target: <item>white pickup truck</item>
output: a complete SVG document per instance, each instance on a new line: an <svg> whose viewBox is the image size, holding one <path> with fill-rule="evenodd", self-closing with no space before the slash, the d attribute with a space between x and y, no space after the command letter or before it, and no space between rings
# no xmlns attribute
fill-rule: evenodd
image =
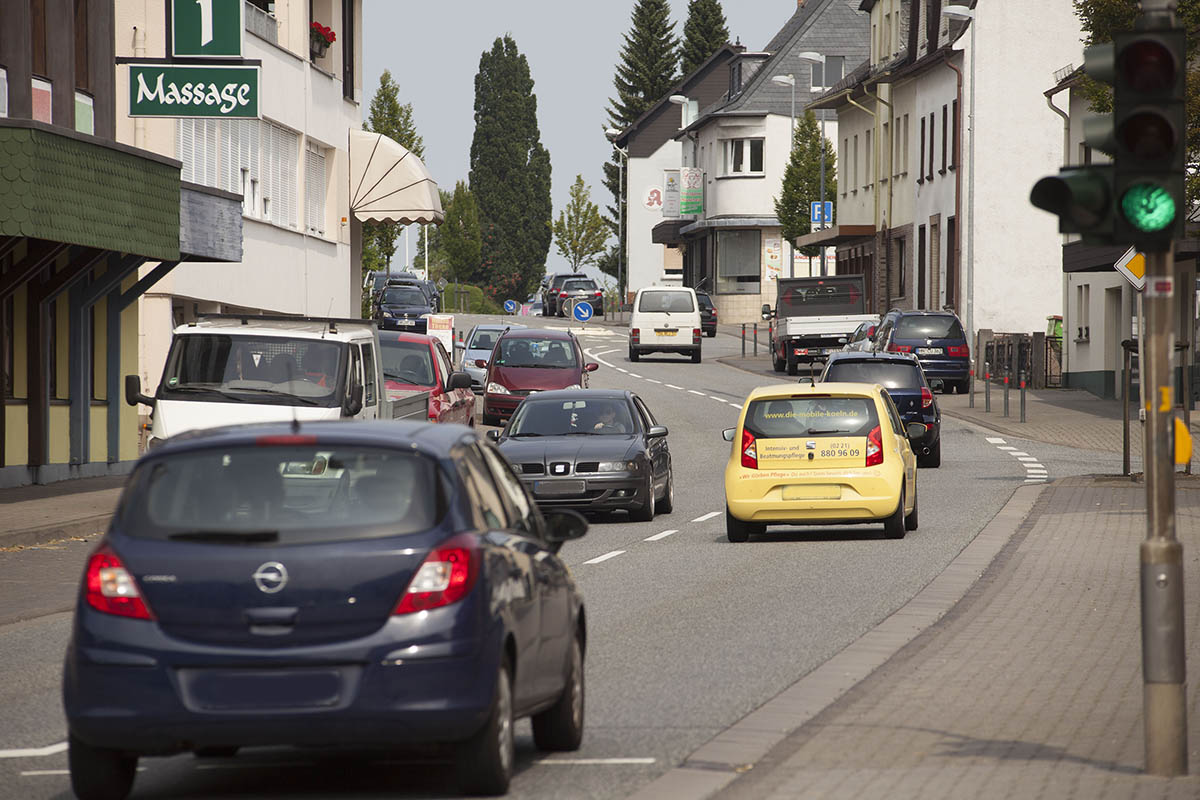
<svg viewBox="0 0 1200 800"><path fill-rule="evenodd" d="M772 343L772 358L774 371L797 375L800 364L826 360L829 353L841 350L861 323L878 320L877 315L867 314L862 275L834 276L779 279L776 306L763 305L762 312L763 320L776 319Z"/></svg>
<svg viewBox="0 0 1200 800"><path fill-rule="evenodd" d="M393 403L385 388L378 334L374 321L343 319L213 314L176 328L161 380L153 397L142 394L139 376L129 374L125 379L126 401L132 405L145 404L152 408L149 447L185 431L235 424L296 420L301 422L334 419L426 419L429 393L421 393Z"/></svg>

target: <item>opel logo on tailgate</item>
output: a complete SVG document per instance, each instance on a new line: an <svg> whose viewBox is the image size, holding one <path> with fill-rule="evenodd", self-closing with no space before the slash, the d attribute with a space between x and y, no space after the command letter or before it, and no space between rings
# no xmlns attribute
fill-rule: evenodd
<svg viewBox="0 0 1200 800"><path fill-rule="evenodd" d="M252 575L253 580L260 591L269 594L278 593L287 585L288 575L286 568L281 563L272 561L260 565Z"/></svg>

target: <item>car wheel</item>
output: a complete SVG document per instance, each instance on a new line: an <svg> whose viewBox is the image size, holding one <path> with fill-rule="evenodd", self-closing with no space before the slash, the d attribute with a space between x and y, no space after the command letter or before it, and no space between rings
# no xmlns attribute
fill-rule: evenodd
<svg viewBox="0 0 1200 800"><path fill-rule="evenodd" d="M236 746L201 747L193 751L196 758L231 758L237 755L240 748Z"/></svg>
<svg viewBox="0 0 1200 800"><path fill-rule="evenodd" d="M640 357L638 351L631 346L628 352L628 359L630 362L637 363Z"/></svg>
<svg viewBox="0 0 1200 800"><path fill-rule="evenodd" d="M902 489L898 506L895 512L885 521L884 525L885 537L892 539L902 539L905 535L905 516L904 512L905 500L904 493Z"/></svg>
<svg viewBox="0 0 1200 800"><path fill-rule="evenodd" d="M482 413L482 423L487 426L501 426L501 420L498 415L491 415L486 413Z"/></svg>
<svg viewBox="0 0 1200 800"><path fill-rule="evenodd" d="M970 389L970 384L969 380L963 380L955 382L955 390L957 394L967 394Z"/></svg>
<svg viewBox="0 0 1200 800"><path fill-rule="evenodd" d="M667 479L666 488L663 499L658 504L655 511L660 514L669 514L673 512L673 470L669 470Z"/></svg>
<svg viewBox="0 0 1200 800"><path fill-rule="evenodd" d="M930 448L929 454L918 459L918 466L924 468L939 468L941 463L941 444L940 439Z"/></svg>
<svg viewBox="0 0 1200 800"><path fill-rule="evenodd" d="M691 363L701 363L702 357L702 351L698 348L692 352L691 357Z"/></svg>
<svg viewBox="0 0 1200 800"><path fill-rule="evenodd" d="M772 354L772 363L773 371L777 373L783 373L786 367L785 362L773 353Z"/></svg>
<svg viewBox="0 0 1200 800"><path fill-rule="evenodd" d="M798 375L799 365L794 354L789 353L785 356L786 360L786 371L789 376L794 376Z"/></svg>
<svg viewBox="0 0 1200 800"><path fill-rule="evenodd" d="M913 531L918 529L919 520L918 513L918 507L919 495L915 493L913 507L911 512L904 517L904 527L906 531Z"/></svg>
<svg viewBox="0 0 1200 800"><path fill-rule="evenodd" d="M75 795L82 800L122 800L130 793L136 774L137 758L111 749L90 746L71 734L68 746L68 758L71 783Z"/></svg>
<svg viewBox="0 0 1200 800"><path fill-rule="evenodd" d="M762 534L765 530L766 525L746 522L737 519L732 516L727 506L726 511L726 520L727 538L729 542L739 543L748 541L751 534Z"/></svg>
<svg viewBox="0 0 1200 800"><path fill-rule="evenodd" d="M717 334L717 332L715 328L707 332L707 336L710 338L714 338Z"/></svg>
<svg viewBox="0 0 1200 800"><path fill-rule="evenodd" d="M459 746L456 756L460 785L465 793L485 795L501 795L507 792L512 776L514 756L514 726L511 675L510 667L506 659L498 671L492 707L487 721L477 733Z"/></svg>
<svg viewBox="0 0 1200 800"><path fill-rule="evenodd" d="M656 504L654 495L653 478L648 479L645 489L646 501L640 508L631 510L630 514L633 521L642 522L647 522L652 521L655 515L655 508Z"/></svg>
<svg viewBox="0 0 1200 800"><path fill-rule="evenodd" d="M542 712L533 716L531 720L535 745L542 751L574 751L580 748L584 728L585 688L583 650L578 633L574 638L569 655L570 661L567 681L562 693L554 705Z"/></svg>

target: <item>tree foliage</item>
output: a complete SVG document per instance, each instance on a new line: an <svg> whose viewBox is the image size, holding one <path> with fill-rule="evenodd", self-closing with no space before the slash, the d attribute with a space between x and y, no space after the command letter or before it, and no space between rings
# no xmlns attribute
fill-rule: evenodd
<svg viewBox="0 0 1200 800"><path fill-rule="evenodd" d="M483 285L495 299L516 296L522 300L543 276L552 236L551 166L549 154L541 143L537 120L537 102L527 58L520 53L514 40L508 35L496 39L490 51L483 52L475 80L475 130L470 153L470 189L478 206L482 241Z"/></svg>
<svg viewBox="0 0 1200 800"><path fill-rule="evenodd" d="M811 232L811 203L820 200L821 149L823 144L825 152L825 198L830 201L837 195L836 154L830 141L822 138L815 114L810 110L797 120L795 145L792 150L784 175L781 194L774 201L776 215L782 224L783 238L793 242L798 238ZM799 250L806 256L819 255L820 247L806 247Z"/></svg>
<svg viewBox="0 0 1200 800"><path fill-rule="evenodd" d="M637 0L632 13L630 30L625 36L614 78L616 97L609 99L608 128L625 129L645 111L668 92L676 80L679 61L679 40L675 33L675 25L670 18L670 8L667 0ZM606 221L612 232L619 237L617 247L624 248L626 231L619 230L621 193L619 160L621 156L614 151L609 162L604 163L604 184L613 197L613 204L606 207Z"/></svg>
<svg viewBox="0 0 1200 800"><path fill-rule="evenodd" d="M423 139L416 131L411 104L400 104L399 99L399 87L388 70L384 70L380 78L380 85L370 102L368 118L363 127L368 131L382 134L396 141L419 157L424 157ZM400 226L394 223L366 222L363 226L363 239L361 264L363 272L388 269L396 250Z"/></svg>
<svg viewBox="0 0 1200 800"><path fill-rule="evenodd" d="M445 220L439 231L439 239L451 279L459 282L474 283L485 277L481 274L482 252L482 237L477 203L470 189L464 181L458 181L445 212Z"/></svg>
<svg viewBox="0 0 1200 800"><path fill-rule="evenodd" d="M683 41L681 49L681 74L686 76L690 74L720 48L729 41L729 32L720 0L690 0L688 8L688 16L683 29Z"/></svg>
<svg viewBox="0 0 1200 800"><path fill-rule="evenodd" d="M1196 63L1200 43L1200 0L1178 0L1177 13L1188 33L1187 42L1189 67L1187 81L1187 164L1192 165L1200 164L1200 64ZM1115 32L1132 30L1139 11L1138 0L1074 0L1074 5L1085 33L1084 42L1089 45L1110 42ZM1085 77L1083 87L1095 113L1107 113L1112 111L1112 88ZM1187 199L1190 206L1195 206L1200 200L1200 177L1190 167L1187 176Z"/></svg>
<svg viewBox="0 0 1200 800"><path fill-rule="evenodd" d="M609 232L596 204L591 201L590 188L584 182L581 174L577 176L569 191L570 198L566 208L561 211L553 227L557 250L568 262L574 272L584 266L595 263L599 255L605 251Z"/></svg>

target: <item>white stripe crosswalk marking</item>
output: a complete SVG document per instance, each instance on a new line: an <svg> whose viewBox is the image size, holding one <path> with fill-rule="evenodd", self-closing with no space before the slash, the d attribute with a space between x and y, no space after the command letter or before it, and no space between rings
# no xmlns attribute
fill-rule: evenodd
<svg viewBox="0 0 1200 800"><path fill-rule="evenodd" d="M988 443L1000 445L998 444L1005 444L1005 440L1003 438L991 437L986 437L985 439Z"/></svg>

